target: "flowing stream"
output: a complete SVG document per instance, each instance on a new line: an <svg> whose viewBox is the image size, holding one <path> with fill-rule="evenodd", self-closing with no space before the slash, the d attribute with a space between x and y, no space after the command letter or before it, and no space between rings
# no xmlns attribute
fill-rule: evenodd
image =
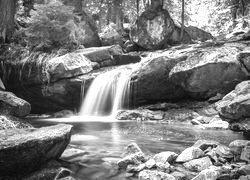
<svg viewBox="0 0 250 180"><path fill-rule="evenodd" d="M85 96L80 113L81 116L109 116L114 117L117 111L125 108L129 106L130 94L131 87L130 86L130 75L132 74L133 70L136 66L136 65L124 66L107 72L100 75L94 79L92 83Z"/></svg>
<svg viewBox="0 0 250 180"><path fill-rule="evenodd" d="M69 118L49 119L42 119L29 121L36 127L40 127L60 123L72 124L74 126L71 141L67 149L75 149L70 155L70 152L64 160L68 161L65 166L74 172L74 177L78 180L121 180L134 179L126 177L126 173L118 171L116 164L125 147L132 142L136 142L146 154L151 155L164 151L172 151L179 153L199 139L210 139L218 141L227 145L232 141L236 139L244 139L242 134L223 130L206 130L186 124L174 121L162 124L162 123L123 121L115 120L116 112L121 109L127 108L129 104L131 87L130 82L130 76L134 69L138 65L124 66L99 75L93 82L85 95L79 116Z"/></svg>

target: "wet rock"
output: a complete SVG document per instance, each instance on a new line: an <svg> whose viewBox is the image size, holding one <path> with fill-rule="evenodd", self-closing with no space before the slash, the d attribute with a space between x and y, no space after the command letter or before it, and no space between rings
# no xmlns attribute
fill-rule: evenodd
<svg viewBox="0 0 250 180"><path fill-rule="evenodd" d="M59 158L67 146L70 140L70 136L72 127L71 125L65 125L61 124L61 125L50 126L37 129L18 129L4 130L0 131L0 168L1 174L13 175L22 174L33 171L37 169L44 164L50 160Z"/></svg>
<svg viewBox="0 0 250 180"><path fill-rule="evenodd" d="M145 162L145 164L146 168L150 169L156 166L156 163L154 159L149 159L149 160Z"/></svg>
<svg viewBox="0 0 250 180"><path fill-rule="evenodd" d="M250 52L242 52L237 55L238 60L242 63L249 73L250 73Z"/></svg>
<svg viewBox="0 0 250 180"><path fill-rule="evenodd" d="M204 152L199 148L195 147L190 147L186 149L177 157L176 162L187 162L191 160L200 158L200 157L204 156Z"/></svg>
<svg viewBox="0 0 250 180"><path fill-rule="evenodd" d="M206 99L214 96L218 93L225 94L233 90L236 85L240 82L247 79L247 73L242 67L241 63L236 59L236 55L239 51L237 47L232 45L230 46L225 45L220 47L211 47L200 49L188 56L187 60L180 62L176 65L174 67L169 74L171 81L177 85L182 87L191 97L201 99Z"/></svg>
<svg viewBox="0 0 250 180"><path fill-rule="evenodd" d="M207 179L212 180L217 180L218 176L219 178L220 173L214 170L210 169L206 169L202 171L201 171L197 176L192 179L193 180L209 180Z"/></svg>
<svg viewBox="0 0 250 180"><path fill-rule="evenodd" d="M176 109L180 108L180 106L176 104L170 103L157 103L159 104L154 104L150 105L142 106L142 108L147 109L154 111L166 111L170 109Z"/></svg>
<svg viewBox="0 0 250 180"><path fill-rule="evenodd" d="M0 91L0 105L1 111L3 111L7 113L8 114L13 115L19 117L23 117L28 115L29 114L30 114L31 109L31 105L26 101L18 97L14 94L10 92L4 91Z"/></svg>
<svg viewBox="0 0 250 180"><path fill-rule="evenodd" d="M81 156L87 153L86 151L80 149L72 148L67 148L63 153L60 158L60 159L69 161L71 159L77 156Z"/></svg>
<svg viewBox="0 0 250 180"><path fill-rule="evenodd" d="M196 147L197 147L204 151L210 147L213 148L217 147L220 143L216 141L212 140L199 140L195 142L193 146Z"/></svg>
<svg viewBox="0 0 250 180"><path fill-rule="evenodd" d="M225 95L218 93L217 94L217 95L208 99L209 104L210 103L214 103L219 101L222 100Z"/></svg>
<svg viewBox="0 0 250 180"><path fill-rule="evenodd" d="M220 101L216 103L216 106L221 116L222 116L226 118L237 120L241 118L248 117L250 117L250 110L249 112L250 106L249 102L250 96L250 81L244 81L237 85L233 91L228 94Z"/></svg>
<svg viewBox="0 0 250 180"><path fill-rule="evenodd" d="M212 163L209 157L202 157L204 158L196 159L192 160L183 164L185 168L186 168L192 171L196 171L200 172L201 171L209 168L212 164Z"/></svg>
<svg viewBox="0 0 250 180"><path fill-rule="evenodd" d="M161 180L175 180L175 177L169 174L162 172L154 170L144 170L140 172L138 176L138 179L141 180L156 180L154 179Z"/></svg>
<svg viewBox="0 0 250 180"><path fill-rule="evenodd" d="M170 164L174 161L175 161L178 155L176 153L169 151L165 151L167 152L162 152L155 155L153 158L154 159L156 163L160 162L164 164L166 163L170 163Z"/></svg>
<svg viewBox="0 0 250 180"><path fill-rule="evenodd" d="M133 154L132 154L125 157L117 162L117 166L118 165L120 169L126 169L127 166L131 164L134 165L138 165L144 162L145 162L146 159L144 154L140 152L137 153Z"/></svg>
<svg viewBox="0 0 250 180"><path fill-rule="evenodd" d="M161 111L152 111L145 109L138 109L136 110L123 110L118 112L116 118L116 119L121 120L135 120L139 121L154 120L163 120L164 118L164 113Z"/></svg>
<svg viewBox="0 0 250 180"><path fill-rule="evenodd" d="M73 111L69 110L64 110L57 112L52 115L53 117L57 118L61 118L72 117L75 113Z"/></svg>
<svg viewBox="0 0 250 180"><path fill-rule="evenodd" d="M66 178L66 179L70 178L71 172L71 171L65 168L55 168L52 167L48 168L44 168L38 171L33 173L30 175L24 178L26 180L57 180L61 180Z"/></svg>

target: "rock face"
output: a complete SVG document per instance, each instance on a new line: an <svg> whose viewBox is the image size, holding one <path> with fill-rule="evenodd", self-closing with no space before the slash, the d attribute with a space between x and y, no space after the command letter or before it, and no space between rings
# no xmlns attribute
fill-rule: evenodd
<svg viewBox="0 0 250 180"><path fill-rule="evenodd" d="M165 56L150 59L144 63L142 63L140 68L136 71L134 73L131 78L132 79L133 93L134 100L137 104L141 104L166 100L173 99L180 99L185 97L185 93L183 89L179 86L175 85L175 83L169 79L169 74L172 68L178 63L186 59L182 57L174 59L169 58Z"/></svg>
<svg viewBox="0 0 250 180"><path fill-rule="evenodd" d="M82 97L81 96L87 89L92 81L97 75L113 68L100 68L107 66L122 64L132 63L140 61L140 56L136 54L129 54L123 56L121 48L118 46L107 46L109 47L89 48L80 50L61 56L54 54L50 55L43 53L35 53L31 54L27 57L25 56L21 58L22 60L18 61L17 64L10 61L4 62L3 67L6 71L5 78L7 89L13 92L18 96L26 100L31 103L33 112L37 113L41 113L54 111L58 111L66 109L74 110L80 107Z"/></svg>
<svg viewBox="0 0 250 180"><path fill-rule="evenodd" d="M214 96L218 93L224 94L229 92L240 82L247 79L247 71L243 68L241 63L237 60L236 56L239 52L238 48L234 45L229 45L218 47L210 47L198 50L188 56L187 60L180 62L172 68L171 72L169 73L170 79L173 82L177 85L181 86L191 97L196 98L204 99L209 98Z"/></svg>
<svg viewBox="0 0 250 180"><path fill-rule="evenodd" d="M220 101L216 103L216 106L221 116L225 117L225 118L237 120L240 119L247 117L250 117L250 81L244 81L236 86L235 90L234 90L228 94Z"/></svg>
<svg viewBox="0 0 250 180"><path fill-rule="evenodd" d="M193 171L197 171L199 172L208 168L212 165L212 163L209 157L202 157L204 158L196 159L192 160L183 164L184 166L185 167L190 170Z"/></svg>
<svg viewBox="0 0 250 180"><path fill-rule="evenodd" d="M131 38L133 42L134 42L141 47L146 49L149 50L156 49L160 49L164 48L164 47L174 31L175 25L169 14L166 10L155 11L151 9L149 9L144 12L143 12L139 18L138 17L137 23L131 30Z"/></svg>
<svg viewBox="0 0 250 180"><path fill-rule="evenodd" d="M0 167L1 175L14 175L27 173L35 170L48 161L54 159L59 158L67 146L70 140L70 136L72 127L71 125L58 125L54 126L46 127L38 129L18 129L4 130L0 131L0 160Z"/></svg>
<svg viewBox="0 0 250 180"><path fill-rule="evenodd" d="M176 180L174 176L171 175L166 173L153 170L144 170L140 172L138 176L138 179L141 180L156 180L154 179L161 180Z"/></svg>
<svg viewBox="0 0 250 180"><path fill-rule="evenodd" d="M29 114L31 110L31 105L26 101L20 98L19 98L13 94L14 93L4 91L0 91L0 103L1 111L4 111L5 113L19 117L23 117Z"/></svg>

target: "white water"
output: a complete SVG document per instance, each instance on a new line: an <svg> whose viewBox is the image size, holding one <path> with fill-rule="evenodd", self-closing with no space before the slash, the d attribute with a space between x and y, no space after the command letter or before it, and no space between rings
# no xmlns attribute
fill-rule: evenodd
<svg viewBox="0 0 250 180"><path fill-rule="evenodd" d="M130 89L131 91L130 82L130 76L133 71L132 66L125 66L105 73L100 75L94 79L91 85L88 90L83 102L80 113L80 115L85 116L110 116L114 117L118 111L124 108L128 105L130 97Z"/></svg>

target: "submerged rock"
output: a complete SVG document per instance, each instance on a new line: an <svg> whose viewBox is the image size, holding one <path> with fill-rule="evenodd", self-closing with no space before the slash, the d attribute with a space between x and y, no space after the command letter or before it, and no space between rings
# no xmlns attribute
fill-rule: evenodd
<svg viewBox="0 0 250 180"><path fill-rule="evenodd" d="M70 140L72 125L65 125L61 124L61 125L50 126L37 129L18 129L4 130L0 131L0 169L1 175L9 175L11 176L20 174L24 174L36 170L41 166L50 160L59 158L67 146Z"/></svg>
<svg viewBox="0 0 250 180"><path fill-rule="evenodd" d="M164 113L161 111L152 111L145 109L138 109L136 110L123 110L118 112L116 116L116 119L121 120L135 120L139 121L154 120L163 120L164 118Z"/></svg>

